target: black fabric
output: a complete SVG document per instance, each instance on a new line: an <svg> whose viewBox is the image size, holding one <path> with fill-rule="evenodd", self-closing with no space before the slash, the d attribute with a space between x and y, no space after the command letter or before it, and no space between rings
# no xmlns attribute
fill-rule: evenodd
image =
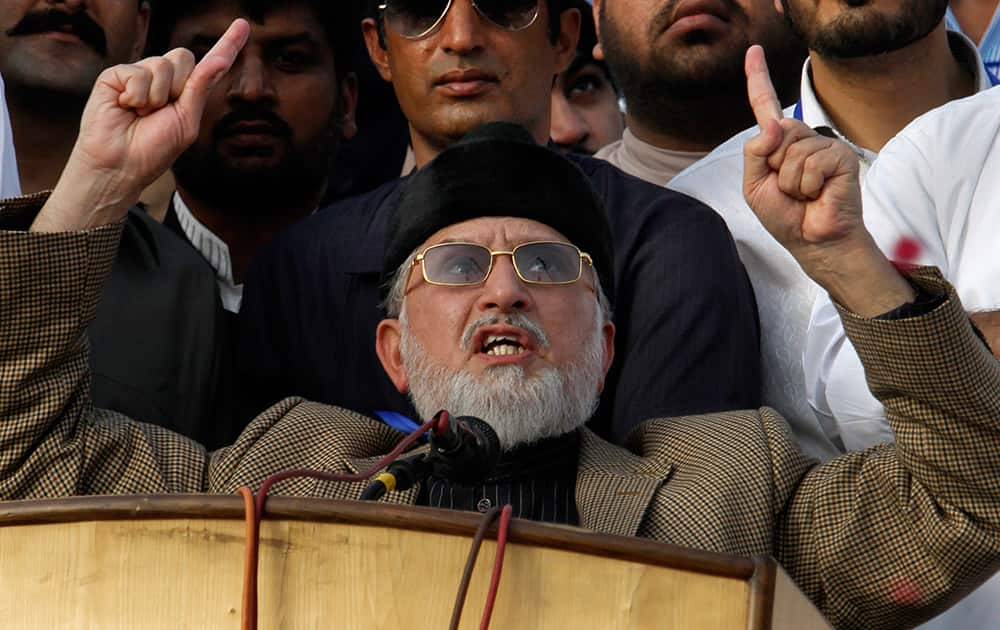
<svg viewBox="0 0 1000 630"><path fill-rule="evenodd" d="M397 179L402 170L410 140L408 121L403 115L391 84L383 80L372 63L365 46L361 44L356 51L353 62L358 83L358 98L355 114L357 133L354 137L341 143L334 157L323 205L368 192L387 182Z"/></svg>
<svg viewBox="0 0 1000 630"><path fill-rule="evenodd" d="M548 439L504 453L494 473L481 484L467 485L456 483L445 478L433 476L422 485L417 504L447 509L484 512L496 506L511 504L513 517L564 524L579 525L575 499L575 487L579 456L579 434L575 431L562 436Z"/></svg>
<svg viewBox="0 0 1000 630"><path fill-rule="evenodd" d="M892 310L875 317L874 319L891 321L924 316L936 309L947 301L948 294L931 294L918 284L910 280L910 285L914 288L916 295L913 301L899 306ZM974 333L991 354L995 354L986 338L971 317L969 321Z"/></svg>
<svg viewBox="0 0 1000 630"><path fill-rule="evenodd" d="M446 149L408 179L390 218L384 256L382 284L384 298L390 278L411 253L436 232L447 226L483 216L508 216L535 220L557 230L583 251L590 254L605 293L613 305L614 287L612 242L606 213L587 179L577 166L551 149L537 144L523 127L509 122L494 122L480 126Z"/></svg>
<svg viewBox="0 0 1000 630"><path fill-rule="evenodd" d="M752 290L724 221L714 211L688 196L643 182L598 159L570 156L588 177L608 211L614 247L616 355L592 429L620 441L633 426L648 418L757 407L760 403L759 332ZM409 400L394 389L374 353L375 330L380 319L379 286L388 219L405 178L387 184L366 195L335 204L291 227L260 252L248 275L240 317L241 339L254 340L240 345L241 391L248 406L243 420L285 396L296 395L365 412L386 409L414 416Z"/></svg>
<svg viewBox="0 0 1000 630"><path fill-rule="evenodd" d="M892 310L875 317L874 319L887 320L897 320L926 315L944 303L947 299L948 295L944 293L935 295L928 292L916 283L910 281L910 284L913 288L915 292L915 297L913 301L899 306Z"/></svg>
<svg viewBox="0 0 1000 630"><path fill-rule="evenodd" d="M228 444L236 428L225 410L232 396L225 385L231 373L231 357L225 341L232 326L221 309L214 272L191 246L141 210L134 209L129 213L113 268L104 288L96 318L87 330L91 343L92 393L96 406L124 413L132 418L172 429L211 447Z"/></svg>

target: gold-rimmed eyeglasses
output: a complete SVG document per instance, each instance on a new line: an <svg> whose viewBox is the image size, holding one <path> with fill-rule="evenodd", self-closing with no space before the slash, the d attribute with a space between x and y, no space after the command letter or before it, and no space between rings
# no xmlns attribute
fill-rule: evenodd
<svg viewBox="0 0 1000 630"><path fill-rule="evenodd" d="M521 244L510 250L493 250L481 244L462 242L451 242L434 245L425 249L414 258L411 269L420 263L424 280L431 285L459 287L485 283L492 270L494 258L499 255L510 255L516 274L524 283L544 285L562 285L574 283L581 278L584 263L592 267L593 263L591 256L569 243L550 241L535 241Z"/></svg>
<svg viewBox="0 0 1000 630"><path fill-rule="evenodd" d="M404 38L417 40L428 36L440 27L452 5L454 0L387 0L377 7L383 13L386 25ZM496 27L510 31L518 31L529 27L537 20L539 13L539 0L471 0L473 6L481 17Z"/></svg>

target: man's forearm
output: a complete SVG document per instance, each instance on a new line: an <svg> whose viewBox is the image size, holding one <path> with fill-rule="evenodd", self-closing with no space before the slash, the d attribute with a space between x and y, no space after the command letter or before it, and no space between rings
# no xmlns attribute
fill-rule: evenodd
<svg viewBox="0 0 1000 630"><path fill-rule="evenodd" d="M1000 357L1000 310L986 311L971 313L970 318L983 335L994 356Z"/></svg>

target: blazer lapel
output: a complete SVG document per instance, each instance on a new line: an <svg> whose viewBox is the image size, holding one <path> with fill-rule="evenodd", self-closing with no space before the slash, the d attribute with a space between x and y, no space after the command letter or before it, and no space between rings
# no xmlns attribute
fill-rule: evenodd
<svg viewBox="0 0 1000 630"><path fill-rule="evenodd" d="M581 433L580 456L576 486L576 499L581 526L595 531L622 536L636 536L643 519L656 492L669 477L673 469L673 465L637 456L623 448L608 443L587 429L583 429Z"/></svg>

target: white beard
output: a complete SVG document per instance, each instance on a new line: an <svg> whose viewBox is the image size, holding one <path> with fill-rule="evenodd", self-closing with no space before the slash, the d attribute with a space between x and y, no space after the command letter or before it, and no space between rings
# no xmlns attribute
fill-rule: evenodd
<svg viewBox="0 0 1000 630"><path fill-rule="evenodd" d="M409 395L419 416L425 421L444 408L453 416L472 416L482 419L493 427L504 450L565 434L580 427L593 415L599 400L598 384L602 375L603 353L603 318L598 314L593 334L584 341L583 353L579 360L562 368L548 367L533 377L527 377L521 365L506 365L487 368L478 379L466 371L455 371L432 360L411 333L407 325L405 307L400 315L401 329L401 356L410 385ZM522 316L517 315L504 319L491 318L489 322L505 321L515 327ZM485 324L481 319L469 326L470 330ZM471 338L471 333L467 330L465 338Z"/></svg>

